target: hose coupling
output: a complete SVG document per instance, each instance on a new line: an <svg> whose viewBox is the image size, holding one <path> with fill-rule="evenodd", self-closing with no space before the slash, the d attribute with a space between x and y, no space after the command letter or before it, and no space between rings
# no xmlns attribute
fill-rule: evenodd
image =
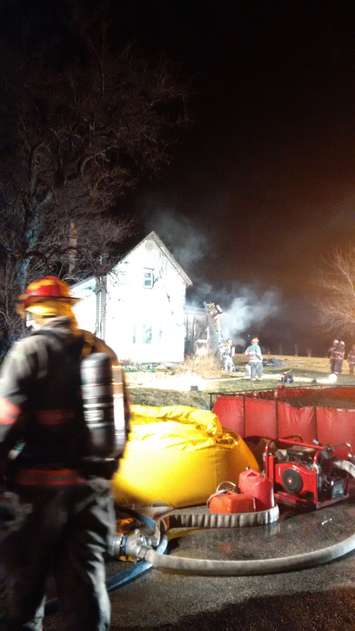
<svg viewBox="0 0 355 631"><path fill-rule="evenodd" d="M153 544L152 538L148 536L143 533L137 528L134 532L126 536L125 547L125 555L139 559L144 559L147 552L149 550L152 548Z"/></svg>
<svg viewBox="0 0 355 631"><path fill-rule="evenodd" d="M140 529L136 529L128 535L118 534L112 537L109 543L107 553L114 558L125 556L126 557L132 557L138 559L144 559L147 551L158 546L160 542L160 532L158 528L148 534L144 533Z"/></svg>
<svg viewBox="0 0 355 631"><path fill-rule="evenodd" d="M115 558L119 557L124 555L125 543L126 535L118 535L116 534L110 538L107 548L107 552L110 557Z"/></svg>

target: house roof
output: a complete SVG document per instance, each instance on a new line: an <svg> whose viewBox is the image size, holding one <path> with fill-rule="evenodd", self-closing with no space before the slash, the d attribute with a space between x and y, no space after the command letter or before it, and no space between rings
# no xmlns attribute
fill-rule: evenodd
<svg viewBox="0 0 355 631"><path fill-rule="evenodd" d="M152 231L142 239L122 257L122 259L141 245L145 241L149 239L154 241L170 262L176 270L182 277L184 281L188 287L193 284L191 280L180 265L172 254L168 249L160 238L155 231Z"/></svg>
<svg viewBox="0 0 355 631"><path fill-rule="evenodd" d="M123 251L118 262L114 265L112 269L113 269L132 252L137 248L145 241L149 239L154 241L159 248L164 254L172 265L180 275L183 279L187 287L192 286L192 281L175 258L162 241L155 231L151 231L150 233L138 241L138 243L132 244L132 238L128 247L126 242L126 246ZM73 284L72 287L75 288L89 281L95 277L91 276L84 279Z"/></svg>

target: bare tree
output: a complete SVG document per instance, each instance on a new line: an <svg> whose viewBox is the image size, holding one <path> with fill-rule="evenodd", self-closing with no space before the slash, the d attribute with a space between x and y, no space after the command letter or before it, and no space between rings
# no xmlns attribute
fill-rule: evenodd
<svg viewBox="0 0 355 631"><path fill-rule="evenodd" d="M77 280L89 274L101 275L107 272L119 256L119 245L133 229L132 221L116 216L115 205L144 175L156 172L169 158L168 148L173 138L173 130L184 121L185 93L171 74L165 61L150 65L130 47L118 53L112 52L107 42L105 24L101 18L99 30L91 20L88 27L81 21L78 33L80 57L56 70L43 53L24 57L11 66L6 87L9 106L3 121L11 120L12 132L7 143L8 151L0 165L0 314L4 327L10 336L17 325L11 319L13 304L11 298L33 278L44 273L54 273Z"/></svg>
<svg viewBox="0 0 355 631"><path fill-rule="evenodd" d="M336 331L340 333L353 333L355 326L355 248L352 247L346 250L335 250L325 264L320 274L319 285L322 292L322 296L318 303L321 324L327 331Z"/></svg>

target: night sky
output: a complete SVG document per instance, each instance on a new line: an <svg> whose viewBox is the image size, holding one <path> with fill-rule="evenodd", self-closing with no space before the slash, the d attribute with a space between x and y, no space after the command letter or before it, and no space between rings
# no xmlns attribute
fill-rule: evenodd
<svg viewBox="0 0 355 631"><path fill-rule="evenodd" d="M278 293L280 306L277 317L244 333L262 335L275 353L281 343L284 351L292 352L296 343L302 353L308 348L325 354L329 338L319 330L312 304L320 292L315 282L323 259L336 247L343 247L353 243L355 232L355 152L355 24L349 3L298 1L245 1L237 2L148 2L112 3L108 11L117 47L133 40L149 57L163 53L171 59L190 90L188 109L192 121L173 151L171 165L153 182L143 182L126 203L147 229L155 229L177 257L197 288L210 285L211 293L221 291L232 300L241 288L253 288L256 296L272 289ZM39 14L28 9L31 28L38 32ZM87 2L88 12L95 3ZM56 32L55 18L50 27Z"/></svg>
<svg viewBox="0 0 355 631"><path fill-rule="evenodd" d="M258 330L276 351L279 343L291 353L296 343L301 351L326 352L328 337L319 330L313 303L320 293L316 281L324 259L335 248L350 245L355 235L354 190L355 158L354 154L355 126L355 30L351 12L347 13L345 3L283 2L250 2L230 3L222 5L196 3L194 12L177 3L157 12L155 17L139 14L137 25L143 41L161 48L180 63L193 81L192 113L194 124L181 145L170 171L143 202L154 215L155 226L159 232L159 212L155 216L154 209L182 214L192 220L192 230L201 230L206 238L201 258L192 265L191 276L211 283L217 290L222 284L232 297L238 290L238 283L261 292L274 288L279 292L281 306L277 320L259 325ZM147 19L152 26L152 33L145 32L142 25ZM169 229L163 237L169 240Z"/></svg>

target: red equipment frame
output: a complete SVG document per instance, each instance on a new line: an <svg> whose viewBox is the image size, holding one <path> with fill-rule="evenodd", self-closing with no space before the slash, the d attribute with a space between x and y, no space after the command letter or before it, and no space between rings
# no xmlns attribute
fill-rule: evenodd
<svg viewBox="0 0 355 631"><path fill-rule="evenodd" d="M325 472L331 475L334 468L332 457L323 458L326 451L335 452L337 448L327 445L317 445L286 439L268 440L263 456L265 473L274 486L275 501L290 505L308 508L312 507L318 509L349 498L350 475L337 469L336 480L343 480L344 486L344 493L325 499L320 496L319 489L319 475ZM312 450L313 456L310 452L311 464L292 461L279 462L275 453L270 450L272 445L281 448L299 447L304 450ZM293 492L285 490L284 481L285 477L289 476L290 486L294 486Z"/></svg>

